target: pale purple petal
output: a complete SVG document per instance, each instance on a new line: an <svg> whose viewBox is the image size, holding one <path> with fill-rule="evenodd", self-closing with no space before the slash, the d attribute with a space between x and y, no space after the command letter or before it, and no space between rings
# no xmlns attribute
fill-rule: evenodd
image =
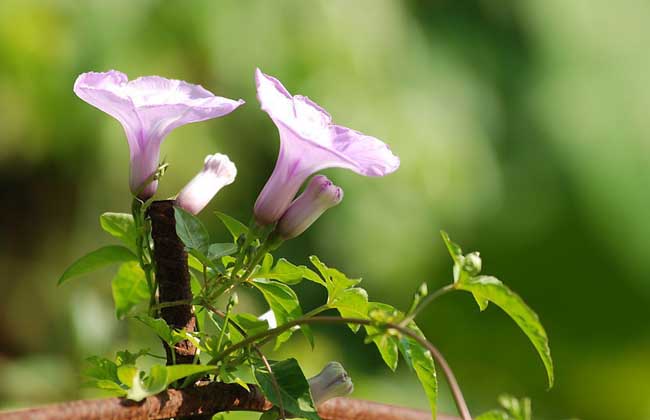
<svg viewBox="0 0 650 420"><path fill-rule="evenodd" d="M176 200L177 205L196 216L213 198L223 187L234 182L237 172L235 164L225 154L216 154L214 155L209 155L205 158L203 170L196 175L181 191Z"/></svg>
<svg viewBox="0 0 650 420"><path fill-rule="evenodd" d="M140 198L147 199L155 193L157 182L153 182L140 191L144 182L155 172L159 163L160 143L175 128L189 123L201 121L226 115L244 103L243 99L238 101L216 96L202 87L181 81L154 76L142 77L129 82L126 75L114 70L103 73L84 73L78 77L73 90L80 98L117 119L123 126L129 143L131 163L130 188L135 193L139 191Z"/></svg>
<svg viewBox="0 0 650 420"><path fill-rule="evenodd" d="M310 180L304 192L293 201L279 220L275 230L285 241L301 234L307 229L328 209L339 204L343 198L343 190L339 187L335 185L326 177L322 175L317 175Z"/></svg>
<svg viewBox="0 0 650 420"><path fill-rule="evenodd" d="M399 166L399 158L392 153L387 145L380 140L345 127L332 124L331 116L321 107L307 97L298 95L292 96L278 80L261 72L258 68L256 74L257 95L262 109L268 113L278 128L281 141L280 151L274 171L256 201L255 214L258 223L265 225L276 222L286 210L300 187L308 177L319 170L335 167L345 168L366 176L384 176L396 170Z"/></svg>

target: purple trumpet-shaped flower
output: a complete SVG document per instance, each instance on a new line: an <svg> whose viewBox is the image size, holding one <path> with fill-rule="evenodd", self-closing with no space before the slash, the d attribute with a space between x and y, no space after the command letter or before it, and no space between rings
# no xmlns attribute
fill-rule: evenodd
<svg viewBox="0 0 650 420"><path fill-rule="evenodd" d="M157 188L157 181L143 185L158 169L160 147L163 140L173 129L186 124L214 118L228 114L245 102L241 100L237 101L216 96L202 87L178 80L167 79L157 76L148 76L129 81L127 76L119 71L112 70L104 73L91 72L80 74L74 85L74 92L83 100L117 119L125 130L130 150L130 190L144 201L154 195Z"/></svg>
<svg viewBox="0 0 650 420"><path fill-rule="evenodd" d="M320 170L332 167L346 168L364 176L383 176L396 170L399 166L399 158L392 153L387 145L380 140L345 127L332 124L331 117L326 111L308 98L300 95L292 96L278 80L261 72L258 68L256 72L257 95L263 110L267 112L278 128L281 142L278 158L273 172L257 199L254 210L256 221L263 226L276 222L285 212L301 186L308 177Z"/></svg>
<svg viewBox="0 0 650 420"><path fill-rule="evenodd" d="M315 405L319 405L332 398L345 396L354 391L354 384L342 365L338 362L329 362L318 375L308 379L311 394Z"/></svg>
<svg viewBox="0 0 650 420"><path fill-rule="evenodd" d="M335 185L326 177L322 175L317 175L311 179L303 193L291 203L288 209L280 219L276 227L276 231L282 239L287 240L295 237L301 234L308 228L328 209L340 203L343 198L343 190L339 187Z"/></svg>
<svg viewBox="0 0 650 420"><path fill-rule="evenodd" d="M209 155L205 158L203 170L196 175L181 191L176 200L177 205L189 212L196 215L208 204L221 188L234 182L237 172L235 164L224 154Z"/></svg>

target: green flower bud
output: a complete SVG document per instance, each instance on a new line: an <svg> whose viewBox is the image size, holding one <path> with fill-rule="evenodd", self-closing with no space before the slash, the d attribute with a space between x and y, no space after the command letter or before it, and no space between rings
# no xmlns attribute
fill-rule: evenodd
<svg viewBox="0 0 650 420"><path fill-rule="evenodd" d="M474 252L467 254L463 259L462 266L462 270L473 276L477 275L481 272L482 266L482 261L479 252Z"/></svg>

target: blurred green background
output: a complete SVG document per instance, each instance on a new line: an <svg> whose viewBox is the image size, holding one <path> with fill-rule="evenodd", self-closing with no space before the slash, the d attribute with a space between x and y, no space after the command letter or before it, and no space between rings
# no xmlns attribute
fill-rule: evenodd
<svg viewBox="0 0 650 420"><path fill-rule="evenodd" d="M543 367L523 334L497 307L480 314L470 295L448 295L427 311L420 322L427 336L442 350L455 371L474 414L495 406L498 393L532 396L535 419L650 419L650 217L650 55L650 3L641 0L447 1L336 0L166 1L3 0L0 4L0 256L0 407L17 407L98 395L80 386L83 358L91 354L111 355L117 350L142 346L140 327L114 319L110 294L111 269L56 288L56 280L67 264L83 253L111 241L97 226L101 211L129 211L128 147L119 123L73 96L72 83L81 71L118 69L133 77L154 74L196 82L219 95L247 100L246 105L227 117L176 129L162 148L171 166L159 190L159 197L173 196L199 169L206 153L227 153L240 169L237 182L224 190L201 216L217 239L226 235L211 213L218 209L248 221L254 200L273 167L278 146L277 130L255 100L253 73L256 66L281 79L290 91L310 96L330 111L336 122L384 139L403 160L399 172L382 179L368 179L339 169L326 172L346 192L343 204L327 213L309 232L288 244L279 252L302 263L312 253L352 276L362 276L372 298L405 307L422 280L432 289L451 280L450 262L437 232L443 228L468 250L481 250L485 273L495 274L518 292L537 310L550 336L557 375L556 387L547 392ZM375 351L345 329L320 328L315 353L297 336L283 352L296 355L310 376L331 358L345 363L356 384L355 396L425 408L428 404L414 377L402 365L395 376L388 372ZM324 296L307 284L299 290L306 308L316 306ZM455 412L445 388L441 404L444 412ZM251 295L244 304L260 312L266 309Z"/></svg>

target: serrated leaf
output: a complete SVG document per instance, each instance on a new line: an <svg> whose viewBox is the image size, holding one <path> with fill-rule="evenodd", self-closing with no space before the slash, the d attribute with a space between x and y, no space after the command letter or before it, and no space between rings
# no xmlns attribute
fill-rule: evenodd
<svg viewBox="0 0 650 420"><path fill-rule="evenodd" d="M133 217L131 214L123 213L105 212L100 217L100 224L103 230L122 241L129 248L134 251L136 248L136 242L137 234Z"/></svg>
<svg viewBox="0 0 650 420"><path fill-rule="evenodd" d="M148 302L150 298L150 294L144 271L142 270L137 262L131 261L121 265L116 275L112 281L112 292L115 305L115 309L117 318L121 319L128 315L133 308L142 303Z"/></svg>
<svg viewBox="0 0 650 420"><path fill-rule="evenodd" d="M333 268L330 268L322 262L315 256L310 256L309 258L311 262L318 270L325 281L325 286L328 291L328 303L329 303L336 299L340 293L351 287L352 287L361 282L361 279L350 279L344 274L338 270Z"/></svg>
<svg viewBox="0 0 650 420"><path fill-rule="evenodd" d="M110 265L132 261L137 259L136 255L126 247L115 245L108 245L100 248L83 256L68 267L58 281L59 285L68 279L80 276Z"/></svg>
<svg viewBox="0 0 650 420"><path fill-rule="evenodd" d="M263 295L274 314L276 318L278 326L300 317L303 315L298 298L294 291L288 286L280 282L264 279L254 279L252 283ZM290 330L279 335L276 340L276 348L286 341L291 337L292 331ZM300 328L303 333L313 346L313 336L310 330L306 324Z"/></svg>
<svg viewBox="0 0 650 420"><path fill-rule="evenodd" d="M219 218L230 233L235 241L243 234L248 234L248 227L244 224L236 219L224 213L219 212L215 212L216 216Z"/></svg>
<svg viewBox="0 0 650 420"><path fill-rule="evenodd" d="M369 337L374 337L372 340L375 344L387 366L392 370L395 371L398 361L398 342L397 338L373 326L364 326L365 330ZM378 302L369 302L367 306L369 315L372 311L391 313L395 313L396 309L390 305Z"/></svg>
<svg viewBox="0 0 650 420"><path fill-rule="evenodd" d="M521 298L496 278L489 276L479 276L464 282L455 284L458 289L467 291L473 294L478 302L489 301L498 306L508 314L528 337L540 356L547 372L549 387L553 387L554 377L553 365L547 335L536 313L529 307L525 303Z"/></svg>
<svg viewBox="0 0 650 420"><path fill-rule="evenodd" d="M178 207L174 207L175 220L176 224L176 231L178 236L187 248L199 250L203 254L207 253L209 241L209 235L203 223L196 217L190 213Z"/></svg>
<svg viewBox="0 0 650 420"><path fill-rule="evenodd" d="M308 383L300 367L295 359L291 358L283 361L270 361L271 369L280 390L281 398L279 398L270 373L264 365L256 366L254 372L256 380L262 389L266 397L277 406L281 403L285 411L297 417L305 418L311 420L319 420L320 418L317 413L315 406L312 400Z"/></svg>
<svg viewBox="0 0 650 420"><path fill-rule="evenodd" d="M330 306L336 309L342 317L353 318L367 318L368 310L368 296L366 291L361 288L351 288L346 290L337 297L330 304ZM351 330L356 333L359 329L361 325L355 324L348 324Z"/></svg>
<svg viewBox="0 0 650 420"><path fill-rule="evenodd" d="M305 271L306 267L302 266L297 266L283 258L279 259L275 265L276 266L271 267L272 263L272 258L270 259L265 258L260 269L252 275L255 278L260 278L277 280L285 284L294 285L300 283L305 276Z"/></svg>

